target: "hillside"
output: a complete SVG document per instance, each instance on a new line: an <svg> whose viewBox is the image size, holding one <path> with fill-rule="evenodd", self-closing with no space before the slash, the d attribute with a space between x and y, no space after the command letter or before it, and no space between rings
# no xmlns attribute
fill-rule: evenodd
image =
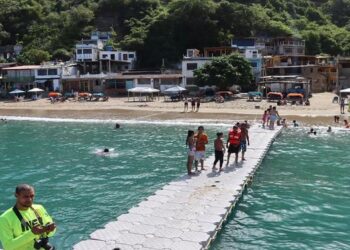
<svg viewBox="0 0 350 250"><path fill-rule="evenodd" d="M334 55L350 55L350 0L241 0L237 1L229 0L101 0L97 1L89 0L0 0L0 45L20 43L24 44L24 52L20 60L25 63L30 63L34 58L39 56L43 59L66 59L72 56L74 43L84 37L88 36L92 30L113 31L113 46L124 49L137 50L141 67L159 67L163 57L167 64L178 61L184 53L186 48L202 48L208 46L228 45L231 38L237 37L294 35L306 39L307 54L327 53Z"/></svg>

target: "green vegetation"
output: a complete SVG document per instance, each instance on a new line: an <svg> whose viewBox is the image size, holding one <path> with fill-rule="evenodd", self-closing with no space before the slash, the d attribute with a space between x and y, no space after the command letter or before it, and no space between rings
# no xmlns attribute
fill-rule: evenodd
<svg viewBox="0 0 350 250"><path fill-rule="evenodd" d="M0 45L23 43L26 54L25 59L34 62L47 51L54 59L65 59L72 55L75 42L89 35L92 30L113 31L113 38L110 44L123 49L136 50L142 67L159 67L164 57L167 66L179 60L185 52L185 48L196 48L201 49L208 46L228 45L231 38L236 37L267 36L278 36L293 35L306 39L307 54L324 53L350 55L350 0L194 0L0 0Z"/></svg>
<svg viewBox="0 0 350 250"><path fill-rule="evenodd" d="M248 89L250 84L253 79L250 63L245 60L244 58L237 54L231 54L233 55L218 57L213 59L211 63L207 63L202 67L194 71L196 82L199 86L210 86L215 84L218 88L222 90L226 90L233 85L240 85L244 89Z"/></svg>

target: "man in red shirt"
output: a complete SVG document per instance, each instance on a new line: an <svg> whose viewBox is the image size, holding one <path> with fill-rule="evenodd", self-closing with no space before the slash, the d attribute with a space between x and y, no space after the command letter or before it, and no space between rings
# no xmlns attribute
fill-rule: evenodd
<svg viewBox="0 0 350 250"><path fill-rule="evenodd" d="M241 146L241 132L236 124L235 126L234 124L233 129L232 128L229 132L227 143L226 147L228 148L227 167L229 165L230 155L233 153L235 153L235 162L237 165L238 161L238 153L240 152Z"/></svg>

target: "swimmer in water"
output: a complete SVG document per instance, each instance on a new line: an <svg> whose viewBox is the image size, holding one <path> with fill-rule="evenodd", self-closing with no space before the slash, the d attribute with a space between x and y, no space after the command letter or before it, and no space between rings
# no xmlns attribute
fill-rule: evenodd
<svg viewBox="0 0 350 250"><path fill-rule="evenodd" d="M315 133L313 128L312 127L308 133L309 134L314 134Z"/></svg>
<svg viewBox="0 0 350 250"><path fill-rule="evenodd" d="M327 130L327 132L332 132L332 129L330 125Z"/></svg>
<svg viewBox="0 0 350 250"><path fill-rule="evenodd" d="M103 153L109 153L109 149L107 148L106 147L103 151Z"/></svg>
<svg viewBox="0 0 350 250"><path fill-rule="evenodd" d="M120 124L116 123L115 128L115 129L119 129L120 128Z"/></svg>

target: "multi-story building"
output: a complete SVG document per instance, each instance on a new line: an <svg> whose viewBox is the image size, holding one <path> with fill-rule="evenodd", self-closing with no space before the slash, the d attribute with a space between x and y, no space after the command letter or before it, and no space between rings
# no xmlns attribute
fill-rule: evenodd
<svg viewBox="0 0 350 250"><path fill-rule="evenodd" d="M259 51L263 56L272 55L305 55L305 41L299 38L293 37L278 37L274 38L260 37L255 38L250 38L232 39L231 44L232 47L241 50L251 49L255 49Z"/></svg>
<svg viewBox="0 0 350 250"><path fill-rule="evenodd" d="M7 90L14 88L18 88L24 90L28 90L34 87L35 85L35 70L40 68L40 65L24 65L22 66L17 66L13 67L3 68L3 81Z"/></svg>
<svg viewBox="0 0 350 250"><path fill-rule="evenodd" d="M106 32L96 32L98 31L92 33L90 39L84 40L76 44L75 53L75 58L79 69L82 74L94 74L118 72L135 69L136 64L136 52L132 51L128 51L114 50L112 46L106 44L110 38L110 33Z"/></svg>
<svg viewBox="0 0 350 250"><path fill-rule="evenodd" d="M76 51L76 56L75 58L77 62L94 62L98 61L99 57L99 51L103 49L103 44L101 40L95 40L90 39L86 40L81 40L81 42L77 43L76 46L75 53Z"/></svg>
<svg viewBox="0 0 350 250"><path fill-rule="evenodd" d="M205 57L201 56L199 50L195 49L187 49L186 54L183 59L182 62L182 82L183 86L194 84L194 70L204 66L206 63L210 63L212 61L213 57Z"/></svg>
<svg viewBox="0 0 350 250"><path fill-rule="evenodd" d="M135 68L136 60L136 52L130 51L122 51L114 50L106 48L107 49L99 52L100 71L105 72L103 73L112 72L118 72L131 70Z"/></svg>
<svg viewBox="0 0 350 250"><path fill-rule="evenodd" d="M11 67L3 68L4 76L3 75L4 88L7 92L12 89L16 88L24 90L28 90L35 87L41 88L46 91L62 90L62 77L69 75L77 75L77 70L76 65L71 63L46 63L41 65L27 65Z"/></svg>
<svg viewBox="0 0 350 250"><path fill-rule="evenodd" d="M301 55L305 55L305 41L299 38L293 37L279 37L277 38L273 38L270 43L266 43L267 50L270 55L292 55L296 56Z"/></svg>
<svg viewBox="0 0 350 250"><path fill-rule="evenodd" d="M330 91L334 89L336 81L336 67L334 62L331 57L327 56L323 56L287 55L280 56L279 54L275 56L268 56L264 57L265 72L267 76L299 76L311 81L311 88L312 92Z"/></svg>
<svg viewBox="0 0 350 250"><path fill-rule="evenodd" d="M260 38L246 38L242 39L233 39L231 42L231 47L237 50L246 60L250 62L252 68L252 72L254 79L255 82L258 82L260 80L262 69L262 54L265 53L266 48L265 43L266 39Z"/></svg>

